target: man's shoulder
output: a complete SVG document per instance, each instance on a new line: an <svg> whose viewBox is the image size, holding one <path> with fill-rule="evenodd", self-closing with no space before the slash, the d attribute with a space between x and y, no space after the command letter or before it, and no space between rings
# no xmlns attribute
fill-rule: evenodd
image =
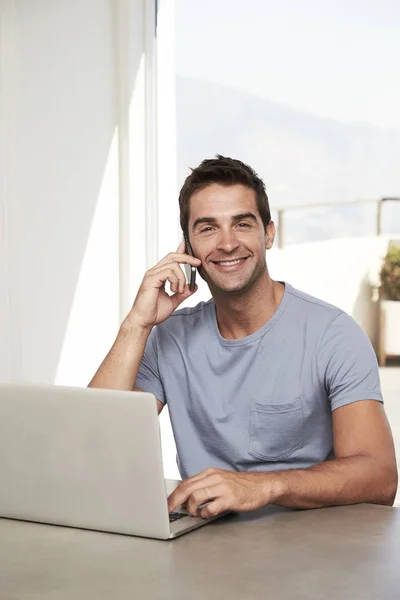
<svg viewBox="0 0 400 600"><path fill-rule="evenodd" d="M189 318L199 314L204 314L209 311L214 302L212 298L207 301L201 301L194 306L185 307L177 310L172 313L167 321L171 319L182 318Z"/></svg>
<svg viewBox="0 0 400 600"><path fill-rule="evenodd" d="M209 323L211 312L213 309L213 299L200 302L194 306L181 308L172 313L165 321L157 326L158 332L177 332L185 330L188 331L193 331L194 328L203 327Z"/></svg>
<svg viewBox="0 0 400 600"><path fill-rule="evenodd" d="M297 308L295 312L297 318L303 316L299 320L307 323L311 329L322 334L328 342L330 339L343 340L356 339L361 340L363 344L368 338L366 334L358 322L350 315L342 309L336 306L318 298L301 291L287 284L287 293L291 296L292 301Z"/></svg>
<svg viewBox="0 0 400 600"><path fill-rule="evenodd" d="M314 317L318 314L327 319L334 319L340 315L347 315L344 310L328 302L304 292L295 288L289 284L286 283L286 292L291 298L292 303L296 305L301 312L308 313Z"/></svg>

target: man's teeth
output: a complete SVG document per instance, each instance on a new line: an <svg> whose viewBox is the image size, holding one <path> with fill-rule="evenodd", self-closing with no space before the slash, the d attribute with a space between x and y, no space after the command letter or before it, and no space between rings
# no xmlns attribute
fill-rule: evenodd
<svg viewBox="0 0 400 600"><path fill-rule="evenodd" d="M231 261L219 261L217 264L224 266L229 266L233 265L238 264L244 260L245 259L237 259L239 260Z"/></svg>

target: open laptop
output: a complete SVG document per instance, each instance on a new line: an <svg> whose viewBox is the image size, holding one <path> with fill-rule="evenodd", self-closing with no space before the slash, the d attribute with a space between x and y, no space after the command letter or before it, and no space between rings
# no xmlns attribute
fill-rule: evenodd
<svg viewBox="0 0 400 600"><path fill-rule="evenodd" d="M148 393L30 384L0 384L0 517L18 519L162 539L171 539L205 524L214 519L206 520L188 515L183 509L172 516L168 515L167 498L174 485L164 480L158 417L155 397Z"/></svg>

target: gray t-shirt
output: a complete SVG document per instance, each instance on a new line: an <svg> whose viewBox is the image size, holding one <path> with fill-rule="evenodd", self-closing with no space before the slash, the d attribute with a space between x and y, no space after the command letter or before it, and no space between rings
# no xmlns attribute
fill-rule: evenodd
<svg viewBox="0 0 400 600"><path fill-rule="evenodd" d="M153 328L148 340L135 386L144 391L151 392L162 402L167 402L178 453L178 466L183 479L210 467L241 471L265 471L305 468L333 458L332 410L355 401L370 399L382 401L377 360L367 336L355 321L340 309L286 285L285 291L278 309L267 323L252 335L237 340L225 340L218 331L214 300L176 311L163 323Z"/></svg>

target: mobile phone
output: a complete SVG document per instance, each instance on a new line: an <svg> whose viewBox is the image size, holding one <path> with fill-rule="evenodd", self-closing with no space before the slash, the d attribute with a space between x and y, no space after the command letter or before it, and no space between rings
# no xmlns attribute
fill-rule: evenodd
<svg viewBox="0 0 400 600"><path fill-rule="evenodd" d="M184 266L189 286L190 291L194 291L195 289L196 277L196 267L186 264ZM184 236L185 248L186 253L194 257L194 254L191 246L189 241L186 236Z"/></svg>

